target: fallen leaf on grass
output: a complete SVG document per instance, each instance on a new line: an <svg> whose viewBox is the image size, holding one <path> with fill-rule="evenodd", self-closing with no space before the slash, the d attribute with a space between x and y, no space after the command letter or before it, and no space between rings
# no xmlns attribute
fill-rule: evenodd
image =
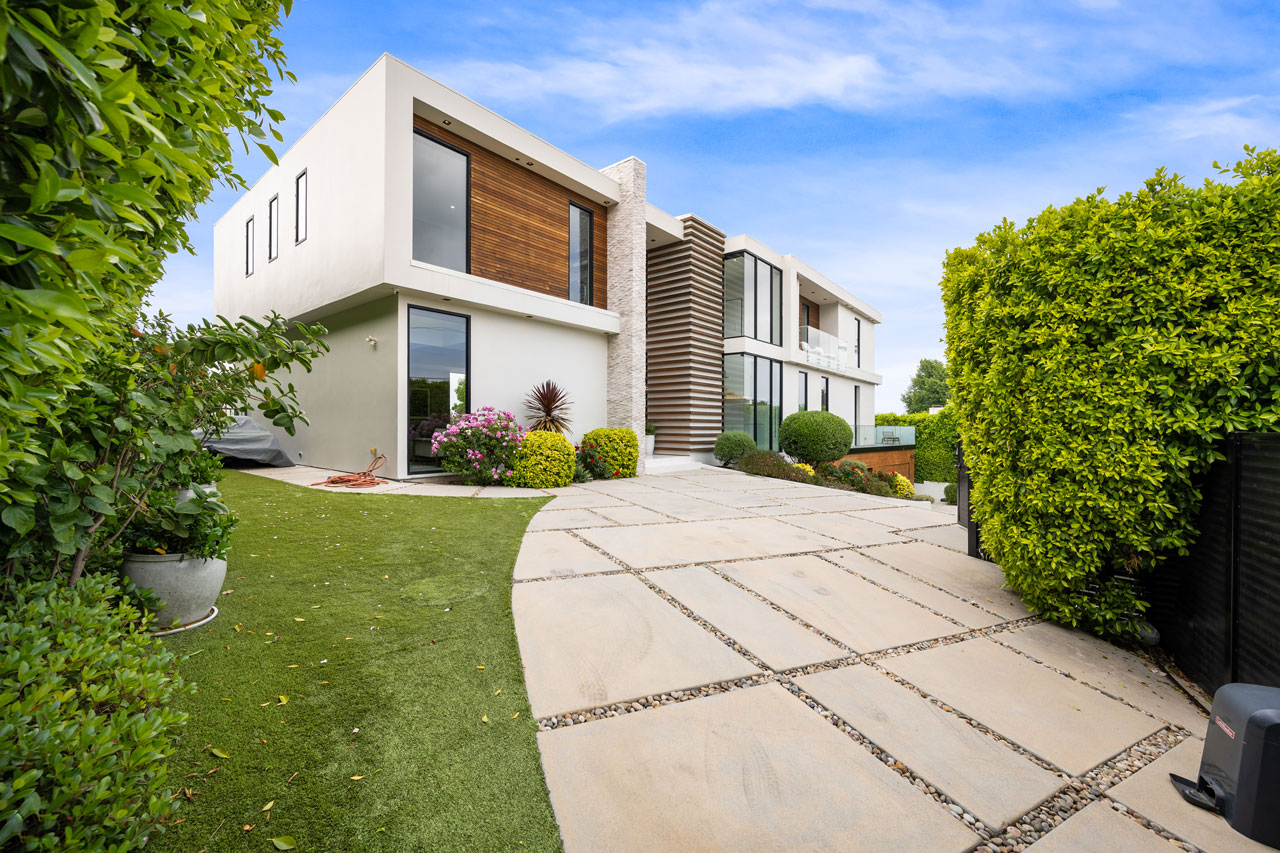
<svg viewBox="0 0 1280 853"><path fill-rule="evenodd" d="M272 703L268 702L263 702L265 703L260 703L260 707L263 707L268 706Z"/></svg>
<svg viewBox="0 0 1280 853"><path fill-rule="evenodd" d="M233 626L233 630L238 633L243 631L243 623L238 623Z"/></svg>
<svg viewBox="0 0 1280 853"><path fill-rule="evenodd" d="M516 719L520 716L520 712L516 712L516 713L512 715L512 720Z"/></svg>
<svg viewBox="0 0 1280 853"><path fill-rule="evenodd" d="M296 845L295 839L290 836L281 836L274 838L268 839L273 843L276 849L282 851L295 849Z"/></svg>
<svg viewBox="0 0 1280 853"><path fill-rule="evenodd" d="M348 778L352 779L350 780L357 781L361 780L366 777L363 775L355 775Z"/></svg>
<svg viewBox="0 0 1280 853"><path fill-rule="evenodd" d="M288 668L296 668L299 666L295 664L296 665L288 665L287 669Z"/></svg>
<svg viewBox="0 0 1280 853"><path fill-rule="evenodd" d="M297 622L303 622L307 621L303 618L299 617L294 617L294 621Z"/></svg>
<svg viewBox="0 0 1280 853"><path fill-rule="evenodd" d="M265 805L260 811L269 811L274 805L274 799Z"/></svg>
<svg viewBox="0 0 1280 853"><path fill-rule="evenodd" d="M475 668L478 670L484 670L486 666L482 665L477 665Z"/></svg>
<svg viewBox="0 0 1280 853"><path fill-rule="evenodd" d="M234 593L234 589L229 589L221 592L221 595L226 595Z"/></svg>
<svg viewBox="0 0 1280 853"><path fill-rule="evenodd" d="M213 756L224 759L228 759L229 755L221 749L217 748L212 748L210 751Z"/></svg>
<svg viewBox="0 0 1280 853"><path fill-rule="evenodd" d="M483 715L482 718L482 722L487 723L485 724L489 723L489 719L488 719L487 715Z"/></svg>
<svg viewBox="0 0 1280 853"><path fill-rule="evenodd" d="M493 695L495 696L499 695L502 691L502 688L500 688L495 691Z"/></svg>
<svg viewBox="0 0 1280 853"><path fill-rule="evenodd" d="M288 703L288 696L282 695L277 697L279 700L278 705L284 705Z"/></svg>
<svg viewBox="0 0 1280 853"><path fill-rule="evenodd" d="M234 701L230 698L226 697L222 697L221 701L227 702Z"/></svg>
<svg viewBox="0 0 1280 853"><path fill-rule="evenodd" d="M247 833L254 829L256 825L250 824L245 824L243 827L243 831Z"/></svg>

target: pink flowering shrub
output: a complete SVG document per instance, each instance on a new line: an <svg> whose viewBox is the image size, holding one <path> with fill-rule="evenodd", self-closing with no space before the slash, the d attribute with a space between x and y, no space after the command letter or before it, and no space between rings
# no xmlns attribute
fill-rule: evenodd
<svg viewBox="0 0 1280 853"><path fill-rule="evenodd" d="M442 469L461 476L464 483L472 485L503 485L512 476L517 451L526 432L512 414L489 407L484 407L475 412L453 415L449 426L435 433L432 444L432 452L439 457Z"/></svg>

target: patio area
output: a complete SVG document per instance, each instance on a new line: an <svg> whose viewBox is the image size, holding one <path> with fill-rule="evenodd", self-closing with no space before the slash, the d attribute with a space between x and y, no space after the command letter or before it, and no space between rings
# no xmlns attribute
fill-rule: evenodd
<svg viewBox="0 0 1280 853"><path fill-rule="evenodd" d="M706 469L697 472L597 482L560 489L529 526L515 568L514 617L548 785L567 850L780 849L909 850L1170 850L1261 850L1219 819L1182 802L1168 782L1168 771L1195 776L1206 719L1163 673L1142 658L1087 635L1040 622L1006 589L997 566L967 557L953 510Z"/></svg>

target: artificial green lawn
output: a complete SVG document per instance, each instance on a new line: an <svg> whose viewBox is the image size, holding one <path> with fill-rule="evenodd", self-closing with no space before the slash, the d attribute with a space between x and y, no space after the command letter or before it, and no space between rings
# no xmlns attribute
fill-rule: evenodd
<svg viewBox="0 0 1280 853"><path fill-rule="evenodd" d="M148 851L273 851L269 837L292 836L299 851L561 849L541 769L510 612L511 573L524 528L545 500L438 498L310 490L232 471L221 485L224 501L240 515L218 618L208 627L169 638L169 647L186 655L179 672L199 689L179 706L191 714L171 764L171 781L194 792L169 830L154 835Z"/></svg>

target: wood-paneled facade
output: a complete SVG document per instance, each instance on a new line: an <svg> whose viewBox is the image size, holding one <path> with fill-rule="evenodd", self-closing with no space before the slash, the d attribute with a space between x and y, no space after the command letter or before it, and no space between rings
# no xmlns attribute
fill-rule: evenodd
<svg viewBox="0 0 1280 853"><path fill-rule="evenodd" d="M901 474L914 483L915 467L915 452L914 447L903 448L895 447L860 447L843 457L839 462L847 460L859 461L867 465L870 471L887 471Z"/></svg>
<svg viewBox="0 0 1280 853"><path fill-rule="evenodd" d="M820 308L819 304L801 295L799 298L800 309L799 310L798 323L802 329L805 325L804 308L808 305L810 314L808 324L812 328L820 328Z"/></svg>
<svg viewBox="0 0 1280 853"><path fill-rule="evenodd" d="M415 115L413 128L467 153L470 159L470 274L567 300L569 291L569 236L570 202L592 212L592 306L607 309L607 215L605 207L563 187L519 164Z"/></svg>
<svg viewBox="0 0 1280 853"><path fill-rule="evenodd" d="M647 269L647 360L646 394L647 418L657 426L655 453L680 454L711 451L723 424L723 279L724 233L694 216L683 217L684 240L649 251Z"/></svg>

